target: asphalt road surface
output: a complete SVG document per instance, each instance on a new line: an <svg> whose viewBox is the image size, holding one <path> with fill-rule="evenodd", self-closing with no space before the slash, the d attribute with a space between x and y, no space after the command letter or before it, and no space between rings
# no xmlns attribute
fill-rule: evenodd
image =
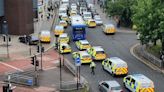
<svg viewBox="0 0 164 92"><path fill-rule="evenodd" d="M137 43L138 43L135 33L121 32L120 32L121 30L114 35L105 35L102 31L101 27L99 26L95 27L97 28L88 28L86 29L87 35L87 39L91 44L93 46L102 46L107 54L108 57L118 57L122 59L127 62L129 71L129 74L136 74L140 73L145 75L151 79L154 83L155 87L155 92L163 92L164 88L163 83L164 85L164 75L158 72L153 70L141 62L131 55L130 50L131 46L132 46ZM96 61L96 67L95 71L96 75L92 75L91 73L91 69L89 68L89 64L82 65L81 68L81 75L85 77L88 81L92 89L92 92L99 92L98 87L98 83L103 80L115 80L119 82L125 92L128 92L128 90L123 87L123 77L113 77L107 72L103 70L101 65L101 61ZM72 58L72 54L68 54L64 56L71 62L74 63L74 61ZM73 41L71 41L70 44L71 46L73 51L78 51ZM67 27L66 31L70 36L71 38L72 32L71 27Z"/></svg>
<svg viewBox="0 0 164 92"><path fill-rule="evenodd" d="M87 33L87 39L91 44L93 46L102 46L107 54L108 57L112 57L114 56L119 57L127 62L129 68L129 74L132 74L141 73L152 79L155 85L155 91L158 92L163 92L164 89L162 84L164 83L164 75L163 75L160 73L151 69L147 66L145 65L130 54L130 47L137 43L138 42L135 34L134 33L118 32L114 35L105 35L102 31L101 27L97 27L95 28L88 28L86 29ZM106 80L115 80L119 82L121 84L125 92L128 92L128 90L123 87L123 77L113 77L107 72L103 70L101 65L101 61L96 61L96 66L97 66L95 71L96 75L91 75L91 71L89 67L89 63L88 65L86 64L81 66L81 75L85 77L88 81L92 88L93 92L99 92L98 89L98 85L99 81ZM73 63L74 63L74 60L72 58L72 54L69 54L65 55L66 58ZM78 51L73 41L71 41L70 44L72 48L73 51ZM66 31L71 37L71 27L67 27Z"/></svg>

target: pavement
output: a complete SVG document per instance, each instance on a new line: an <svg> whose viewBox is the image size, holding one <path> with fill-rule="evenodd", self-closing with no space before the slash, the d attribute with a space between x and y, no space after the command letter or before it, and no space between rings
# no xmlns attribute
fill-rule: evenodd
<svg viewBox="0 0 164 92"><path fill-rule="evenodd" d="M34 88L20 85L16 85L16 87L13 92L57 92L57 91L59 87L59 81L60 77L59 72L59 66L58 68L59 62L59 54L54 50L53 46L54 40L53 31L51 31L53 27L56 23L58 18L57 13L56 13L53 18L52 18L49 20L41 20L37 22L34 22L34 31L35 31L33 35L38 36L38 33L42 30L50 30L52 35L51 43L49 44L43 44L43 48L44 46L46 50L43 54L42 63L43 61L43 71L38 74L40 75L39 78L40 78L39 82L39 86ZM18 41L19 36L11 35L11 40L12 40L9 44L9 59L7 56L7 52L6 43L3 42L2 36L0 36L0 76L4 76L4 74L18 71L23 72L30 69L34 69L34 67L31 63L31 58L29 57L37 53L37 58L40 62L41 58L40 55L39 55L36 50L37 50L36 46L29 46ZM75 77L64 67L62 67L63 79L62 81L66 82L69 81L74 81ZM2 92L2 86L4 85L2 81L0 84L0 92ZM41 66L39 66L38 69L41 69ZM30 48L32 52L30 55Z"/></svg>

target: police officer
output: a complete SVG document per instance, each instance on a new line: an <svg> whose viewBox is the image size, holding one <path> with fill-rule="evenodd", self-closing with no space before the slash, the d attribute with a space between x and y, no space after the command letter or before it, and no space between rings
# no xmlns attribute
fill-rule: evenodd
<svg viewBox="0 0 164 92"><path fill-rule="evenodd" d="M96 68L96 64L92 61L90 64L91 72L91 74L95 75L94 69Z"/></svg>

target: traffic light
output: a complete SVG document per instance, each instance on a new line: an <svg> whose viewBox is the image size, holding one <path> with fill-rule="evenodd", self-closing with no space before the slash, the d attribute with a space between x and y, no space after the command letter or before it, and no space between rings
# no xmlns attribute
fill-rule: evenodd
<svg viewBox="0 0 164 92"><path fill-rule="evenodd" d="M3 41L6 42L6 37L7 36L3 35Z"/></svg>
<svg viewBox="0 0 164 92"><path fill-rule="evenodd" d="M38 44L37 49L38 54L40 51L40 46Z"/></svg>
<svg viewBox="0 0 164 92"><path fill-rule="evenodd" d="M36 66L39 66L39 60L36 60Z"/></svg>
<svg viewBox="0 0 164 92"><path fill-rule="evenodd" d="M45 50L43 46L41 49L41 52L44 52Z"/></svg>
<svg viewBox="0 0 164 92"><path fill-rule="evenodd" d="M32 60L31 64L34 65L35 65L35 56L34 56L32 57L31 58L31 62Z"/></svg>

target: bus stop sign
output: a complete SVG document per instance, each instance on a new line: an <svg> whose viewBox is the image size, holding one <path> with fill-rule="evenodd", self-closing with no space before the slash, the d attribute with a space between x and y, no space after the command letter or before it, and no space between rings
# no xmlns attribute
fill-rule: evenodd
<svg viewBox="0 0 164 92"><path fill-rule="evenodd" d="M75 61L75 65L77 66L81 66L81 63L80 58L76 58Z"/></svg>

